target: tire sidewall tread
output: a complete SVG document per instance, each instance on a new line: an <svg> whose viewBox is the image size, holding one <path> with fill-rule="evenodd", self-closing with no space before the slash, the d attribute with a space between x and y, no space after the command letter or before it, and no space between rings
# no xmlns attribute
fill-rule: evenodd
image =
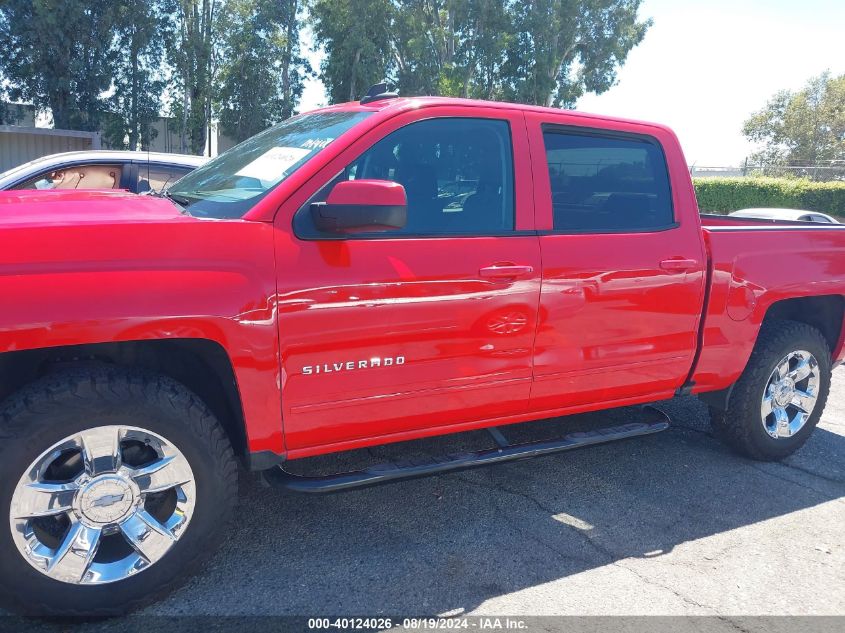
<svg viewBox="0 0 845 633"><path fill-rule="evenodd" d="M169 593L189 577L222 540L225 528L232 519L237 496L237 463L229 440L218 421L202 401L183 385L167 377L149 372L104 365L56 371L23 388L0 405L0 508L0 558L10 562L0 568L0 603L26 615L97 616L117 615L136 609ZM174 444L190 462L197 484L197 503L190 523L178 542L162 559L140 573L125 580L101 585L72 585L53 580L32 567L19 553L13 541L9 521L9 506L14 488L28 466L49 446L75 432L104 424L122 424L141 427L161 435ZM40 597L49 594L49 601Z"/></svg>
<svg viewBox="0 0 845 633"><path fill-rule="evenodd" d="M732 391L727 409L723 412L711 410L712 425L718 437L735 451L753 459L763 461L776 461L784 459L799 449L807 440L823 414L829 394L832 374L831 352L828 343L820 331L804 323L787 320L772 319L763 323L754 349L743 373ZM818 398L813 413L801 429L791 438L771 438L764 429L760 415L760 406L764 390L777 363L790 353L802 349L813 354L818 362L820 381Z"/></svg>

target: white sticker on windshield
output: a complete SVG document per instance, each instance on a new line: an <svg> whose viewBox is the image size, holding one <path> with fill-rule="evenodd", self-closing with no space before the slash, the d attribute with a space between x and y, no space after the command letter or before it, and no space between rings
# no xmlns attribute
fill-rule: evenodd
<svg viewBox="0 0 845 633"><path fill-rule="evenodd" d="M266 183L274 183L280 180L287 170L312 152L308 149L291 147L274 147L240 169L235 175L258 179Z"/></svg>
<svg viewBox="0 0 845 633"><path fill-rule="evenodd" d="M301 146L309 149L323 149L331 143L335 139L331 138L317 138L313 139L308 139L304 142Z"/></svg>

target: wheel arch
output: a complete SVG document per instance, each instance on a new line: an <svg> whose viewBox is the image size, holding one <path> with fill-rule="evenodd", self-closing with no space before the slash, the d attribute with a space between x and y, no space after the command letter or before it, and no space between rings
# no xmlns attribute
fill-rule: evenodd
<svg viewBox="0 0 845 633"><path fill-rule="evenodd" d="M199 396L216 416L228 436L236 455L246 463L249 458L244 412L233 365L225 349L218 343L209 339L188 338L182 339L139 340L50 347L30 350L3 352L0 356L0 402L27 384L57 369L91 363L105 363L146 369L166 375L183 384Z"/></svg>
<svg viewBox="0 0 845 633"><path fill-rule="evenodd" d="M789 320L806 324L820 331L831 349L831 361L835 362L842 354L845 332L842 325L845 321L845 296L833 294L829 295L805 296L788 298L775 301L766 307L762 320L755 336L755 343L763 324L776 320ZM701 400L710 406L722 411L727 410L736 382L726 388L715 391L709 391L698 394ZM743 364L743 373L750 357L753 346Z"/></svg>
<svg viewBox="0 0 845 633"><path fill-rule="evenodd" d="M841 295L820 295L789 298L777 301L768 306L763 321L764 323L773 319L788 320L804 323L813 327L820 331L829 345L832 355L832 360L836 360L842 342L843 328L843 321L845 317L845 298Z"/></svg>

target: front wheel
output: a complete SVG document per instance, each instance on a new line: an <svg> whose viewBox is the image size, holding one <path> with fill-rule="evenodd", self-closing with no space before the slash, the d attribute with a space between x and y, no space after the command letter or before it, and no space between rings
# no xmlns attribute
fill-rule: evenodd
<svg viewBox="0 0 845 633"><path fill-rule="evenodd" d="M0 597L15 610L34 615L111 615L124 613L167 593L190 573L211 549L232 515L237 486L235 458L225 433L206 406L184 386L165 377L104 366L52 374L27 387L0 406L0 501L8 519L0 528Z"/></svg>
<svg viewBox="0 0 845 633"><path fill-rule="evenodd" d="M807 440L821 417L830 391L831 375L831 353L826 340L818 330L804 323L782 320L771 320L763 324L755 347L744 372L734 387L727 410L723 412L711 410L711 417L714 430L730 447L751 458L768 461L783 459L798 450Z"/></svg>

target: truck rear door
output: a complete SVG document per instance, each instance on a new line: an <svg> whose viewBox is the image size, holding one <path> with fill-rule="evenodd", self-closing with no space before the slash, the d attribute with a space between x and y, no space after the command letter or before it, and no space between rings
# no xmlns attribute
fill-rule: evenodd
<svg viewBox="0 0 845 633"><path fill-rule="evenodd" d="M527 118L534 173L537 220L543 265L540 318L535 347L535 380L531 401L532 410L545 410L668 396L682 384L690 369L696 348L696 334L703 303L706 260L695 201L684 187L671 187L672 182L690 182L675 137L660 128L614 123L568 114L528 113Z"/></svg>
<svg viewBox="0 0 845 633"><path fill-rule="evenodd" d="M373 130L312 179L306 192L299 193L277 214L278 319L283 368L282 392L287 448L302 455L333 448L350 447L363 440L388 436L401 440L432 428L527 412L532 378L532 351L540 289L540 252L533 224L533 196L524 119L521 112L487 108L439 107L398 115ZM402 184L408 197L408 225L400 230L342 236L320 234L307 211L311 202L322 200L337 182L355 179L390 180Z"/></svg>

